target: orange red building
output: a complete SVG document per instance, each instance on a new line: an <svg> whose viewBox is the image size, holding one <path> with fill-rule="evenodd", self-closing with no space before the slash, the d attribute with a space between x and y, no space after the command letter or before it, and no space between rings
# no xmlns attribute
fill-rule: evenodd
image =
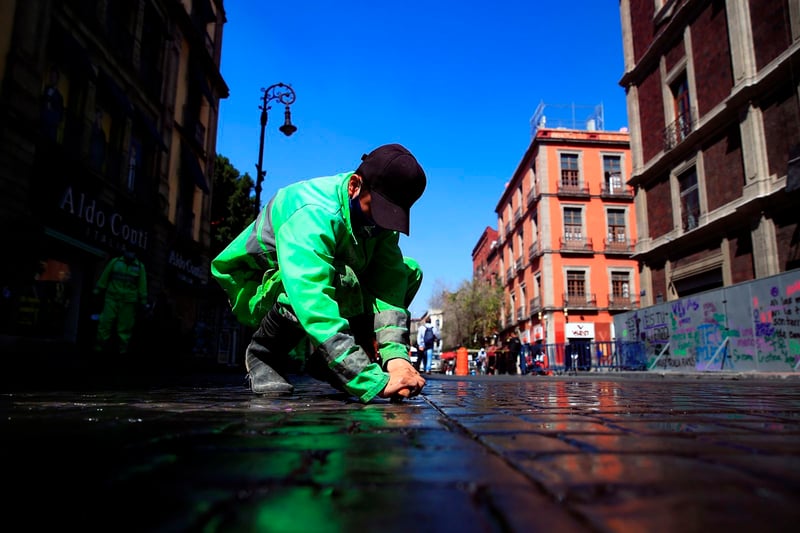
<svg viewBox="0 0 800 533"><path fill-rule="evenodd" d="M630 310L638 306L639 282L637 261L631 258L635 245L636 225L633 190L626 184L631 174L630 140L628 131L601 131L594 120L587 121L586 129L545 127L544 115L539 112L529 145L497 204L498 230L495 268L504 287L504 301L498 334L501 340L515 330L523 342L561 343L579 341L609 341L615 337L612 317L615 313ZM473 253L473 271L477 273L490 264L485 250L489 235L486 230Z"/></svg>

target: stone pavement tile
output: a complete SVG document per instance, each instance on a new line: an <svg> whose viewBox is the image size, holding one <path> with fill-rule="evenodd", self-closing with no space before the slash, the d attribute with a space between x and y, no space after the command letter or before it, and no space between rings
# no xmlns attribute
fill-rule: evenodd
<svg viewBox="0 0 800 533"><path fill-rule="evenodd" d="M678 417L671 417L659 413L649 416L623 416L611 417L603 414L605 424L629 433L641 435L671 435L690 434L747 433L758 430L758 426L770 424L769 420L757 415L740 415L733 417L718 415L689 415Z"/></svg>
<svg viewBox="0 0 800 533"><path fill-rule="evenodd" d="M512 419L506 422L496 422L490 415L483 418L469 417L458 417L458 421L466 428L471 431L482 434L487 433L527 432L550 433L576 432L587 433L611 433L617 431L605 425L599 420L593 420L587 417L582 418L554 417L549 420L530 420L520 416L515 423ZM450 416L456 416L449 411L445 411Z"/></svg>
<svg viewBox="0 0 800 533"><path fill-rule="evenodd" d="M784 485L800 494L800 456L796 450L791 454L783 455L758 455L746 454L716 456L707 458L702 456L701 458L722 466L726 466L775 483Z"/></svg>
<svg viewBox="0 0 800 533"><path fill-rule="evenodd" d="M736 485L722 485L714 487L686 487L679 490L659 490L658 486L646 492L636 488L626 493L616 491L602 492L595 489L583 497L584 502L574 504L575 508L592 522L598 530L623 533L632 531L654 533L707 533L711 531L730 532L747 532L766 531L777 533L797 531L797 523L800 518L796 497L784 494L773 494L766 490L753 489Z"/></svg>
<svg viewBox="0 0 800 533"><path fill-rule="evenodd" d="M796 434L800 434L800 420L796 421L787 421L780 418L772 418L759 421L746 421L740 420L719 422L726 428L730 428L730 431L735 431L739 429L749 432L765 433Z"/></svg>
<svg viewBox="0 0 800 533"><path fill-rule="evenodd" d="M707 442L726 447L736 451L754 454L784 454L795 453L800 454L800 435L795 433L786 435L782 434L770 434L761 433L757 434L730 434L710 436L705 439Z"/></svg>
<svg viewBox="0 0 800 533"><path fill-rule="evenodd" d="M519 433L510 435L506 433L494 434L490 432L480 434L480 441L499 453L508 454L515 454L515 458L520 455L532 457L541 454L560 452L577 452L581 451L577 446L559 438L557 434L545 435L534 433Z"/></svg>
<svg viewBox="0 0 800 533"><path fill-rule="evenodd" d="M574 432L568 432L559 436L561 439L586 452L611 453L665 453L679 455L696 455L702 453L714 453L718 454L737 453L724 443L706 439L698 439L690 435L682 436L620 434L589 434Z"/></svg>
<svg viewBox="0 0 800 533"><path fill-rule="evenodd" d="M601 453L564 453L538 454L527 457L517 452L513 457L513 462L528 476L557 493L563 492L572 486L591 485L603 486L617 484L635 486L644 489L649 486L666 485L719 484L757 482L757 476L708 461L691 457L657 454Z"/></svg>

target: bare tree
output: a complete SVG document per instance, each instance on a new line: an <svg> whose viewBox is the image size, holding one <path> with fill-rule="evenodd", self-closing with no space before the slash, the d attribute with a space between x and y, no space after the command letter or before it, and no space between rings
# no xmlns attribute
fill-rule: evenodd
<svg viewBox="0 0 800 533"><path fill-rule="evenodd" d="M448 350L463 346L476 348L481 344L484 337L490 336L498 330L498 320L502 296L502 287L480 279L474 279L470 281L463 281L457 290L451 292L446 289L442 289L434 292L442 303L443 321L445 326L442 333L443 337L443 347Z"/></svg>

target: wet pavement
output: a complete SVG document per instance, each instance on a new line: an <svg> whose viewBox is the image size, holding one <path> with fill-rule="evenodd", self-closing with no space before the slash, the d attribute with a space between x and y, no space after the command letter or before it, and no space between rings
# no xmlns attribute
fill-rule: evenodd
<svg viewBox="0 0 800 533"><path fill-rule="evenodd" d="M68 529L86 531L464 532L598 531L631 532L797 531L800 514L800 378L699 379L638 373L583 376L438 376L430 378L423 396L398 404L380 400L363 406L325 384L295 375L296 393L282 400L255 396L245 388L241 374L104 388L101 383L69 391L26 387L1 393L2 472L7 491L2 504L4 521L20 530Z"/></svg>

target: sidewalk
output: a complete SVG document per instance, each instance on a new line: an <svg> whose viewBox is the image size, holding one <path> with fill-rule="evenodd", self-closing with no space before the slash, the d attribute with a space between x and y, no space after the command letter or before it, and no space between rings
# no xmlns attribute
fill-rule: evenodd
<svg viewBox="0 0 800 533"><path fill-rule="evenodd" d="M795 531L800 515L800 388L796 379L700 379L675 376L632 376L620 373L571 376L430 376L423 396L398 404L380 400L363 406L322 383L295 375L296 394L281 400L252 395L244 386L241 375L234 373L187 381L105 390L98 386L84 391L28 390L2 394L3 473L12 494L3 502L6 520L37 531L53 526L88 531L111 531L464 532L595 531L638 532Z"/></svg>

